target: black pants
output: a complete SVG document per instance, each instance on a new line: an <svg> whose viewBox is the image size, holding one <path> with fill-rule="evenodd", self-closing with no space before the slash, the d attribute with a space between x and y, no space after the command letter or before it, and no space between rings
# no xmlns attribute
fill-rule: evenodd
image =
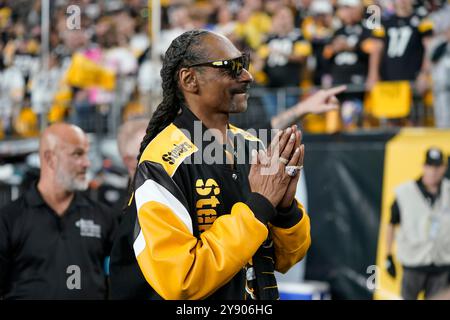
<svg viewBox="0 0 450 320"><path fill-rule="evenodd" d="M449 271L437 272L429 273L431 272L418 271L413 269L405 268L403 270L403 274L401 292L403 299L408 300L416 300L420 292L423 290L425 291L425 298L429 298L438 293L442 290L446 288L448 284L449 275Z"/></svg>

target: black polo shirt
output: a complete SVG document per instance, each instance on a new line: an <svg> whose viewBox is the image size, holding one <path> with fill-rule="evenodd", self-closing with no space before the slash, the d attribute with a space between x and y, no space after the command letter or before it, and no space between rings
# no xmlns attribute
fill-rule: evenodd
<svg viewBox="0 0 450 320"><path fill-rule="evenodd" d="M109 256L116 224L114 217L105 206L93 201L82 193L77 192L65 213L60 218L46 203L34 184L25 194L15 201L0 209L0 297L7 299L104 299L107 295L106 277L104 271L105 258Z"/></svg>

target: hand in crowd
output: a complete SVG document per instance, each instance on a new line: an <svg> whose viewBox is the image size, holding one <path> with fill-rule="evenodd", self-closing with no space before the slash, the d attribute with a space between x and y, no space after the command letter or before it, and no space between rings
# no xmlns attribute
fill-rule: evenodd
<svg viewBox="0 0 450 320"><path fill-rule="evenodd" d="M348 88L344 85L340 86L335 87L328 89L323 89L317 92L306 99L300 102L294 107L298 109L300 115L309 114L307 113L317 114L321 114L328 111L334 110L339 108L339 101L335 96L345 91Z"/></svg>
<svg viewBox="0 0 450 320"><path fill-rule="evenodd" d="M420 72L419 75L418 75L414 85L415 85L417 92L421 95L425 94L425 93L429 88L429 78L428 74L424 72Z"/></svg>
<svg viewBox="0 0 450 320"><path fill-rule="evenodd" d="M252 164L249 175L249 181L252 192L257 192L264 196L271 202L274 207L289 207L294 199L298 178L300 173L298 169L296 175L292 177L286 173L286 166L298 166L303 164L304 148L301 144L301 134L295 125L277 133L267 151L260 150L259 152L254 151L252 158Z"/></svg>
<svg viewBox="0 0 450 320"><path fill-rule="evenodd" d="M369 74L366 80L365 85L366 90L368 91L372 90L375 85L379 80L379 76Z"/></svg>

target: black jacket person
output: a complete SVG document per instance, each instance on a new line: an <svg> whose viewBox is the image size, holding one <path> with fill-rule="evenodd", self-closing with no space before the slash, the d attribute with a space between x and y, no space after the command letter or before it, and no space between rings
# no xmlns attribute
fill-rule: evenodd
<svg viewBox="0 0 450 320"><path fill-rule="evenodd" d="M194 30L185 33L173 41L166 54L161 74L163 79L164 98L151 120L141 147L141 154L134 181L134 191L130 199L127 220L121 227L122 236L116 239L113 250L111 267L113 292L128 284L135 288L124 288L128 293L140 292L132 298L197 299L211 298L226 299L278 299L274 270L285 272L305 255L310 244L309 219L302 205L293 199L299 175L287 175L284 165L297 166L303 162L304 149L301 144L300 133L294 128L287 128L279 137L280 155L276 148L258 152L262 147L258 139L228 123L228 113L246 110L247 90L252 78L246 69L245 57L225 38L210 32ZM272 175L261 175L264 164L280 156ZM120 264L121 257L130 256L130 250L135 256L139 274L133 266ZM211 130L215 129L217 134L203 140ZM129 272L129 281L124 281L124 272ZM251 153L255 163L250 166Z"/></svg>

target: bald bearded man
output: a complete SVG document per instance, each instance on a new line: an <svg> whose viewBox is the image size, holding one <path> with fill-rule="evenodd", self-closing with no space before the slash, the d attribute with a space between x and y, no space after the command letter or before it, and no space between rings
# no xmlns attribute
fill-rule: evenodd
<svg viewBox="0 0 450 320"><path fill-rule="evenodd" d="M31 186L27 192L18 199L0 210L0 297L7 299L103 299L107 297L107 286L103 267L105 259L109 255L116 226L113 216L109 213L107 208L89 198L81 192L88 188L87 171L90 165L88 157L89 143L86 134L77 126L61 123L48 127L42 134L40 142L39 151L41 169L38 183Z"/></svg>

